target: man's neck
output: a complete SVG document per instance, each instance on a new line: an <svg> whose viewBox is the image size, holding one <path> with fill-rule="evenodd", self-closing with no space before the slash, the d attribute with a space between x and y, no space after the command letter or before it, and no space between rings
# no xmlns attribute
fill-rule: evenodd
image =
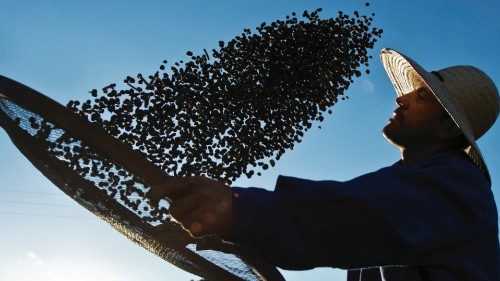
<svg viewBox="0 0 500 281"><path fill-rule="evenodd" d="M420 160L440 152L451 150L451 148L438 145L427 145L429 146L424 146L409 148L400 148L401 154L401 159L403 164L407 166L411 165Z"/></svg>

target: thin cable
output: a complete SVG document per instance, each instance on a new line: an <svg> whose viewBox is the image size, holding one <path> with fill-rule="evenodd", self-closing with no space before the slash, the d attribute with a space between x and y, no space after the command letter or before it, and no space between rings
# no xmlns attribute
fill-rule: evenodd
<svg viewBox="0 0 500 281"><path fill-rule="evenodd" d="M10 212L6 212L0 211L0 214L19 215L31 216L48 217L64 218L81 219L85 219L96 220L96 218L88 217L67 216L61 215L57 215L39 214L28 213Z"/></svg>
<svg viewBox="0 0 500 281"><path fill-rule="evenodd" d="M67 207L76 207L71 205L55 204L46 203L32 202L28 202L16 201L4 200L0 200L0 203L11 203L18 204L35 205L43 205L50 206Z"/></svg>
<svg viewBox="0 0 500 281"><path fill-rule="evenodd" d="M60 196L65 194L52 193L50 192L45 192L29 191L12 190L7 190L1 189L0 192L4 192L21 193L27 193L36 194L53 195L58 195Z"/></svg>
<svg viewBox="0 0 500 281"><path fill-rule="evenodd" d="M49 192L45 192L29 191L24 191L10 190L6 190L0 189L0 192L4 192L21 193L35 194L50 195L54 195L63 196L67 194L61 194ZM135 195L129 195L128 198L133 198L144 199L146 198L141 196Z"/></svg>

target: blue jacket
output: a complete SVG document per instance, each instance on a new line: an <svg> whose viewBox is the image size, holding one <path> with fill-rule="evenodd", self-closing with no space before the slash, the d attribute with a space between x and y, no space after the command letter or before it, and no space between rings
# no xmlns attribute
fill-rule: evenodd
<svg viewBox="0 0 500 281"><path fill-rule="evenodd" d="M333 181L315 181L283 176L278 177L274 192L258 188L232 188L236 194L233 205L233 228L224 238L252 249L272 264L285 269L298 270L325 267L348 269L348 281L451 280L500 280L500 249L499 245L497 211L490 185L482 173L467 157L463 152L449 151L439 153L408 166L399 161L392 165L345 182Z"/></svg>

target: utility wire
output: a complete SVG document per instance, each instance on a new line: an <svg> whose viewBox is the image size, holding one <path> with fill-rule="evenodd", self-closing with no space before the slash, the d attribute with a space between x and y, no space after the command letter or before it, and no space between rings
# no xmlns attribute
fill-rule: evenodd
<svg viewBox="0 0 500 281"><path fill-rule="evenodd" d="M0 211L0 214L17 215L31 216L46 217L64 218L79 219L85 219L96 220L96 218L90 217L84 217L72 216L58 215L40 214L27 213L15 212L6 212Z"/></svg>
<svg viewBox="0 0 500 281"><path fill-rule="evenodd" d="M30 202L17 201L5 200L0 200L0 203L9 203L18 204L35 205L43 205L50 206L67 207L76 207L71 205L55 204L48 203Z"/></svg>
<svg viewBox="0 0 500 281"><path fill-rule="evenodd" d="M0 189L0 192L19 193L37 194L46 195L50 195L63 196L67 194L62 194L50 192L45 192L31 191L13 190L8 190ZM128 198L144 198L144 197L136 195L129 195Z"/></svg>
<svg viewBox="0 0 500 281"><path fill-rule="evenodd" d="M65 194L51 193L53 192L46 192L30 191L14 190L10 190L0 189L0 192L4 192L19 193L27 193L36 194L53 195L58 195L60 196Z"/></svg>

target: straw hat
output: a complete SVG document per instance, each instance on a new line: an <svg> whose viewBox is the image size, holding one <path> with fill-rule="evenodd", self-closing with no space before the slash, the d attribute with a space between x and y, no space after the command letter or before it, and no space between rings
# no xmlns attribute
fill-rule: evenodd
<svg viewBox="0 0 500 281"><path fill-rule="evenodd" d="M482 71L474 67L461 65L448 67L437 71L428 72L408 57L392 49L386 48L381 51L380 56L384 67L399 96L413 91L418 81L425 83L433 93L461 130L471 145L464 150L470 158L482 171L491 184L491 179L485 162L476 142L494 123L499 115L500 99L497 88L491 79Z"/></svg>

